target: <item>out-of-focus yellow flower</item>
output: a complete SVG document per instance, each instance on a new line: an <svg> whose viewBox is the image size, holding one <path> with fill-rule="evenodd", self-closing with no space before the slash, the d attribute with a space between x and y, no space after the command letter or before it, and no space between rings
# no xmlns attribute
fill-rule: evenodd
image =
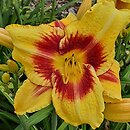
<svg viewBox="0 0 130 130"><path fill-rule="evenodd" d="M1 71L5 71L13 73L16 73L18 70L18 66L15 61L9 59L7 62L7 64L0 64L0 69Z"/></svg>
<svg viewBox="0 0 130 130"><path fill-rule="evenodd" d="M18 66L15 61L11 60L8 60L7 63L9 70L9 72L16 73L18 70Z"/></svg>
<svg viewBox="0 0 130 130"><path fill-rule="evenodd" d="M105 105L105 109L104 114L106 119L114 122L130 122L130 98L123 98L123 100L119 102L115 103L108 103Z"/></svg>
<svg viewBox="0 0 130 130"><path fill-rule="evenodd" d="M9 73L7 73L5 72L2 76L2 80L4 83L8 83L10 79L10 77Z"/></svg>
<svg viewBox="0 0 130 130"><path fill-rule="evenodd" d="M13 48L12 40L10 36L9 37L9 33L5 30L6 29L0 28L0 45L2 45L8 48Z"/></svg>

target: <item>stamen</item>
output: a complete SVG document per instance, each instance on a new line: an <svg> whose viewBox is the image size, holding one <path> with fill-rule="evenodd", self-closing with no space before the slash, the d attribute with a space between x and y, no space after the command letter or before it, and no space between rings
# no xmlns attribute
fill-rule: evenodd
<svg viewBox="0 0 130 130"><path fill-rule="evenodd" d="M70 75L69 74L66 78L63 74L62 76L64 85L65 84L67 84L69 80Z"/></svg>
<svg viewBox="0 0 130 130"><path fill-rule="evenodd" d="M65 63L67 60L67 58L65 58Z"/></svg>
<svg viewBox="0 0 130 130"><path fill-rule="evenodd" d="M79 72L82 73L82 71L83 73L82 68L79 62L78 63Z"/></svg>
<svg viewBox="0 0 130 130"><path fill-rule="evenodd" d="M72 72L74 69L74 62L75 64L74 54L72 54Z"/></svg>
<svg viewBox="0 0 130 130"><path fill-rule="evenodd" d="M72 62L70 58L68 60L66 57L65 61L66 59L65 63L64 74L66 75L63 75L63 80L64 84L67 84L69 80L70 76L70 72L68 66L69 68L69 63Z"/></svg>
<svg viewBox="0 0 130 130"><path fill-rule="evenodd" d="M77 74L77 70L79 73L82 73L82 68L80 62L76 62L75 58L74 53L73 53L70 58L65 58L64 67L64 74L62 76L64 84L66 84L70 81L68 80L74 79L69 76L73 76L71 77L75 76Z"/></svg>

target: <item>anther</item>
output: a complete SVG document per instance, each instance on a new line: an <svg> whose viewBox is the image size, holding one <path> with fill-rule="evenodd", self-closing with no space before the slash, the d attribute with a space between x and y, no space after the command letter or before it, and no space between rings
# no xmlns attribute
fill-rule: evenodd
<svg viewBox="0 0 130 130"><path fill-rule="evenodd" d="M72 60L70 60L70 64L72 65Z"/></svg>
<svg viewBox="0 0 130 130"><path fill-rule="evenodd" d="M67 61L67 58L65 58L65 61Z"/></svg>
<svg viewBox="0 0 130 130"><path fill-rule="evenodd" d="M73 58L74 54L74 52L72 55Z"/></svg>

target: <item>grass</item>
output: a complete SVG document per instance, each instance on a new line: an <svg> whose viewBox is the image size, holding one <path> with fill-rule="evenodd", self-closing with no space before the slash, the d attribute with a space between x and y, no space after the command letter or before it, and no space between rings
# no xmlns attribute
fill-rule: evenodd
<svg viewBox="0 0 130 130"><path fill-rule="evenodd" d="M2 80L3 71L0 71L0 130L93 130L90 126L86 124L75 127L66 123L56 115L52 104L45 108L40 110L40 111L34 113L21 116L18 116L14 113L13 102L14 97L15 93L26 77L24 74L21 64L17 63L20 69L17 73L12 73L10 74L11 80L11 82L7 83L3 83ZM34 0L0 0L0 27L4 27L10 24L16 23L25 25L27 24L34 25L38 25L42 23L48 23L58 19L61 19L61 12L68 8L74 6L75 3L79 1L80 0L71 0L69 1L64 5L56 9L57 5L57 4L56 0L52 0L52 2L51 6L47 6L47 1L43 0L40 0L36 5ZM116 41L116 54L115 58L120 64L121 68L120 72L120 76L122 88L122 96L125 97L130 97L130 33L125 30L124 30L122 34L119 35ZM130 128L129 123L118 123L110 122L106 120L104 120L102 124L97 130L107 130L107 128L111 130L129 130ZM12 50L9 49L4 47L5 46L0 46L0 64L5 64L8 59L12 59Z"/></svg>

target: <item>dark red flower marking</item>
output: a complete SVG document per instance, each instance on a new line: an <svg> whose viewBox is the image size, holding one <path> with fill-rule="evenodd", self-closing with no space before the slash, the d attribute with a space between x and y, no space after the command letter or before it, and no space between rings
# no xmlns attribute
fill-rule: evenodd
<svg viewBox="0 0 130 130"><path fill-rule="evenodd" d="M49 79L50 80L52 72L54 71L52 60L53 61L52 59L47 59L38 55L35 55L31 58L33 58L35 73L36 71L38 73L42 75L40 76L46 79Z"/></svg>
<svg viewBox="0 0 130 130"><path fill-rule="evenodd" d="M64 54L70 51L75 49L84 50L86 48L87 50L87 46L93 41L94 37L92 36L88 36L78 35L78 33L75 35L71 35L70 38L66 38L64 43L60 49L61 50L59 50L61 54Z"/></svg>
<svg viewBox="0 0 130 130"><path fill-rule="evenodd" d="M53 33L50 35L44 35L40 41L35 43L36 49L37 47L37 51L41 53L42 55L43 53L43 56L41 55L42 56L38 55L33 55L32 58L33 59L35 72L39 73L40 75L41 73L41 77L48 79L50 79L51 75L53 71L53 62L52 64L53 59L49 57L53 57L53 54L59 52L59 44L61 37L58 35L54 35ZM44 58L44 54L48 56L48 57L45 56Z"/></svg>
<svg viewBox="0 0 130 130"><path fill-rule="evenodd" d="M55 27L60 27L62 29L66 28L65 27L64 23L60 21L55 21L54 23Z"/></svg>
<svg viewBox="0 0 130 130"><path fill-rule="evenodd" d="M119 83L119 79L115 76L114 72L110 70L107 71L107 72L99 76L99 79L104 80L110 81L115 83Z"/></svg>
<svg viewBox="0 0 130 130"><path fill-rule="evenodd" d="M56 86L56 93L60 95L58 96L62 95L62 99L67 99L71 101L73 101L77 99L78 98L82 99L81 98L83 97L93 89L93 85L94 81L93 80L93 76L90 71L89 69L85 69L84 73L79 83L76 83L76 85L72 83L67 82L69 83L65 84L63 83L65 82L63 82L61 74L60 75L59 71L55 71L54 74L55 76L54 81L56 85L55 88Z"/></svg>
<svg viewBox="0 0 130 130"><path fill-rule="evenodd" d="M95 45L91 51L87 52L87 56L86 54L87 59L88 60L86 60L88 64L91 64L94 68L96 72L99 68L100 66L100 65L104 63L105 61L106 63L106 59L105 58L107 57L107 53L105 51L104 53L104 48L102 47L100 43L99 43Z"/></svg>
<svg viewBox="0 0 130 130"><path fill-rule="evenodd" d="M33 92L33 96L37 96L35 97L39 96L44 93L50 89L52 88L48 86L42 86L38 85L38 86L34 88Z"/></svg>
<svg viewBox="0 0 130 130"><path fill-rule="evenodd" d="M52 55L54 53L59 52L59 43L62 37L59 35L58 35L51 33L51 35L46 34L42 36L41 40L35 43L35 45L38 51L39 51L44 54Z"/></svg>

